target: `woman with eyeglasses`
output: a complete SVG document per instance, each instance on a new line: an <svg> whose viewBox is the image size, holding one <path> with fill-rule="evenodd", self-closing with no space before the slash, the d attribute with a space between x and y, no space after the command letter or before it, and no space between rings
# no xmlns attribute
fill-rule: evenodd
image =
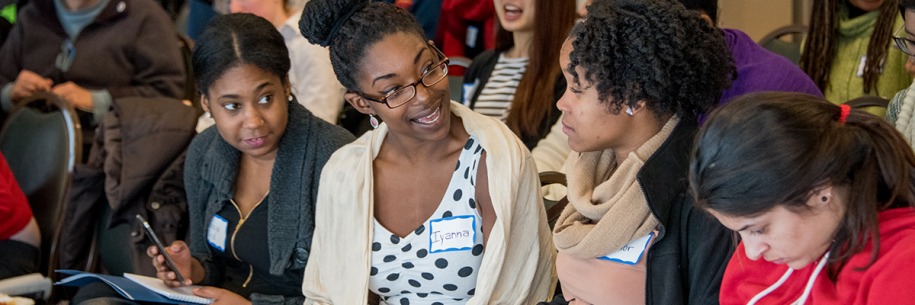
<svg viewBox="0 0 915 305"><path fill-rule="evenodd" d="M915 120L912 119L915 112L915 83L908 88L902 90L896 94L889 104L886 115L886 120L898 130L909 144L915 146ZM915 60L915 0L901 0L900 5L900 11L904 20L904 27L902 27L892 36L895 42L897 47L909 56L909 67L915 66L912 60Z"/></svg>
<svg viewBox="0 0 915 305"><path fill-rule="evenodd" d="M907 71L905 66L908 56L892 44L891 35L904 24L899 16L899 0L814 0L811 18L811 25L804 47L799 65L804 70L823 92L826 99L837 105L862 96L879 96L887 99L900 90L909 86L912 82L912 76ZM867 111L884 117L885 110L874 108Z"/></svg>
<svg viewBox="0 0 915 305"><path fill-rule="evenodd" d="M305 6L299 29L311 43L329 46L332 64L340 82L350 91L344 97L358 111L370 115L374 130L334 153L323 171L316 210L316 230L302 288L308 304L365 304L369 299L384 304L530 304L547 299L555 283L552 276L553 249L540 193L536 168L527 149L504 124L449 100L447 77L448 59L426 39L421 27L409 13L390 4L360 0L313 0Z"/></svg>

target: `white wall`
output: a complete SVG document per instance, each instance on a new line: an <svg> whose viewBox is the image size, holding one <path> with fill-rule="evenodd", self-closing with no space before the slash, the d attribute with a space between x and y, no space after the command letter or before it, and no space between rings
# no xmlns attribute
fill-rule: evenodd
<svg viewBox="0 0 915 305"><path fill-rule="evenodd" d="M752 38L757 41L769 33L781 27L792 24L792 9L795 0L719 0L719 11L718 26L725 28L731 28L738 29L746 33ZM809 18L809 13L812 0L796 0L801 1L804 11L799 12L804 24Z"/></svg>

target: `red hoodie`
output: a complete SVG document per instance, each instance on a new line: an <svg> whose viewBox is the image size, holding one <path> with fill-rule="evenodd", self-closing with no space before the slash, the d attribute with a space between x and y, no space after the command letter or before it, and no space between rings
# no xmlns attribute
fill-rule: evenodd
<svg viewBox="0 0 915 305"><path fill-rule="evenodd" d="M851 257L848 263L840 272L835 285L830 281L825 268L817 274L816 270L819 260L802 269L794 270L781 285L776 285L786 274L789 269L786 265L777 265L764 260L749 260L741 242L728 264L722 283L720 297L720 305L747 304L758 295L764 295L755 304L791 304L801 298L812 275L815 277L805 304L819 305L824 304L915 304L915 208L899 208L878 213L880 240L880 250L876 262L864 271L854 270L867 265L870 261L872 248L870 243L859 253ZM765 289L778 286L771 292L764 294Z"/></svg>

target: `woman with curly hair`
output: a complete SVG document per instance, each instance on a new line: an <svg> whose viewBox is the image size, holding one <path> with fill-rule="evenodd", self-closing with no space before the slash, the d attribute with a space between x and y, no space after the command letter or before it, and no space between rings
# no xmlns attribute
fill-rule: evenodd
<svg viewBox="0 0 915 305"><path fill-rule="evenodd" d="M373 299L383 304L531 304L547 299L555 283L552 268L554 255L536 168L525 145L503 124L450 100L447 76L448 59L428 40L412 15L391 4L361 0L311 0L305 7L299 28L310 42L329 46L331 61L339 81L350 91L344 96L356 110L371 116L375 129L334 153L323 170L316 209L316 227L302 288L307 304L364 304Z"/></svg>
<svg viewBox="0 0 915 305"><path fill-rule="evenodd" d="M879 96L887 98L912 84L912 76L904 69L908 56L891 45L891 34L904 25L899 13L899 0L814 0L811 18L811 26L799 64L823 92L827 100L839 104L861 96ZM886 112L881 110L876 113L882 115Z"/></svg>
<svg viewBox="0 0 915 305"><path fill-rule="evenodd" d="M726 268L721 287L721 304L912 304L915 297L912 281L915 256L915 155L897 131L878 117L842 106L836 106L820 98L797 93L767 92L743 96L714 112L699 133L689 171L689 182L697 206L708 211L729 228L738 232L742 239Z"/></svg>
<svg viewBox="0 0 915 305"><path fill-rule="evenodd" d="M575 1L525 0L518 1L494 0L497 18L496 48L476 56L464 75L466 82L464 86L464 104L479 113L502 120L518 135L530 150L549 133L551 126L556 123L561 113L555 106L566 86L558 61L561 44L569 34L575 19Z"/></svg>
<svg viewBox="0 0 915 305"><path fill-rule="evenodd" d="M563 44L560 63L569 87L557 105L564 113L562 125L573 153L566 162L569 204L562 212L553 231L554 242L559 252L556 263L557 274L562 285L564 301L557 298L553 303L590 304L716 304L723 270L733 248L728 230L702 210L694 208L685 183L689 153L697 127L695 115L715 106L722 91L730 86L736 70L722 34L697 13L686 11L681 4L663 0L598 0L588 7L588 18L573 29L571 37Z"/></svg>

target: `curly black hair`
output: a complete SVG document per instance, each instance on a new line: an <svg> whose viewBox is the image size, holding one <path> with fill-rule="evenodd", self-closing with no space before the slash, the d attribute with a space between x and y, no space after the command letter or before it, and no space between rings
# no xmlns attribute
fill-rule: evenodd
<svg viewBox="0 0 915 305"><path fill-rule="evenodd" d="M580 77L575 69L579 66L585 71L583 79L597 88L599 101L609 103L609 113L619 113L624 104L633 108L638 101L645 101L646 107L660 117L665 114L677 114L682 118L706 112L717 104L723 90L728 89L737 72L730 51L727 47L722 32L712 26L696 12L688 11L679 3L662 0L596 0L588 9L588 18L574 28L571 35L573 50L570 54L570 63L567 68L576 84L580 84Z"/></svg>
<svg viewBox="0 0 915 305"><path fill-rule="evenodd" d="M243 63L252 64L259 68L275 74L285 83L291 64L284 38L269 21L256 15L245 13L234 13L215 17L208 24L204 31L197 40L192 55L193 71L197 80L197 85L200 93L206 95L209 87L228 70Z"/></svg>
<svg viewBox="0 0 915 305"><path fill-rule="evenodd" d="M328 44L331 62L340 83L352 91L361 91L354 79L359 72L360 63L368 47L381 40L388 35L402 32L417 35L420 39L425 40L425 34L413 15L406 11L394 5L382 2L374 2L360 9L344 22L334 37L329 37L333 28L340 19L364 3L368 0L312 0L305 5L299 25L302 34L311 44L321 44L329 38L331 39Z"/></svg>
<svg viewBox="0 0 915 305"><path fill-rule="evenodd" d="M711 20L712 24L717 25L718 9L718 0L678 0L686 9L691 10L697 10L708 15Z"/></svg>

